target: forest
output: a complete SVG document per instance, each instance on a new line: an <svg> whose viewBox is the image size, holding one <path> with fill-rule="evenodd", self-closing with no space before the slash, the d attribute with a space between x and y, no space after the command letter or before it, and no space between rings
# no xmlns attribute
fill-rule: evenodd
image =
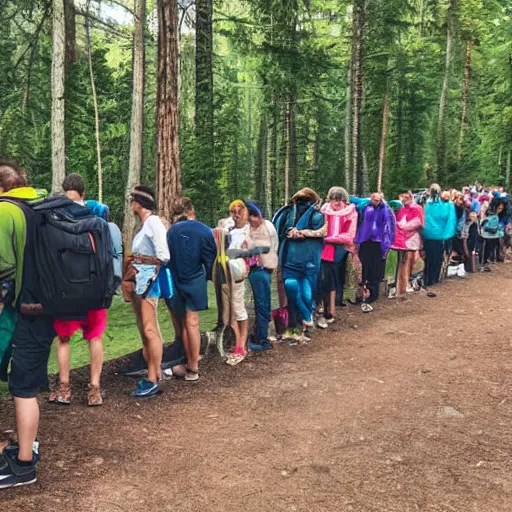
<svg viewBox="0 0 512 512"><path fill-rule="evenodd" d="M155 186L163 216L169 213L173 200L182 193L194 200L200 220L212 225L226 213L228 203L235 198L257 199L268 214L287 202L299 187L308 186L324 194L331 185L343 185L353 194L363 195L378 189L393 197L401 187L419 188L435 180L448 187L479 181L509 187L512 149L512 2L501 0L0 0L0 156L23 164L33 185L57 191L66 173L79 172L88 180L88 196L106 202L128 241L134 230L132 215L127 215L127 192L138 182Z"/></svg>

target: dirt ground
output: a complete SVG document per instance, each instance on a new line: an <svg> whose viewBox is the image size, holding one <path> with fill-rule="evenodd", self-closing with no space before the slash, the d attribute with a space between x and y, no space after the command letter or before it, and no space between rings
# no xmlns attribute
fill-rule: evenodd
<svg viewBox="0 0 512 512"><path fill-rule="evenodd" d="M104 385L109 393L104 408L89 411L83 404L83 394L68 408L43 405L40 437L42 454L36 486L0 494L1 511L71 512L222 511L442 511L479 512L512 510L512 339L510 335L512 267L505 266L487 274L440 285L437 299L416 295L405 302L382 301L371 315L363 315L355 306L342 310L343 319L326 333L316 332L314 341L306 346L278 347L271 352L256 356L234 369L215 361L204 362L200 384L166 381L164 395L150 402L138 402L128 397L134 381L114 376L114 366L108 365ZM0 432L14 425L12 403L0 402ZM75 373L75 385L87 383L83 370Z"/></svg>

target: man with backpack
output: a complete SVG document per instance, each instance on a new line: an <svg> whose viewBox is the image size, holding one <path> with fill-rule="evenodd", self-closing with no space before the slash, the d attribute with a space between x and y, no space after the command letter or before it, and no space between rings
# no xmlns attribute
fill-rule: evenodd
<svg viewBox="0 0 512 512"><path fill-rule="evenodd" d="M84 319L68 319L56 318L54 326L58 336L57 356L59 369L59 386L50 396L49 401L55 403L63 405L69 405L71 401L70 372L70 364L71 354L70 339L77 331L82 331L84 339L88 342L91 360L90 367L90 380L87 401L89 407L101 406L103 402L100 386L100 379L103 362L103 335L107 326L107 308L84 311ZM104 221L108 221L108 208L97 202L89 202L91 209L86 207L85 198L85 182L79 174L70 174L65 179L62 186L67 198L72 200L77 206L75 216L89 216L93 213ZM117 271L115 287L120 284L122 276L122 238L119 229L114 223L109 223L109 231L111 235L112 244L113 263Z"/></svg>
<svg viewBox="0 0 512 512"><path fill-rule="evenodd" d="M41 201L44 195L28 186L26 173L19 165L8 161L0 161L0 285L3 292L0 296L1 319L9 315L12 330L3 330L1 342L3 364L2 379L4 380L9 359L11 360L11 369L9 377L9 389L14 399L19 446L6 447L0 457L0 489L22 486L35 483L37 454L33 453L39 424L39 408L36 396L41 388L47 386L47 365L52 343L55 335L52 316L42 314L40 281L34 248L36 231L36 216L31 206ZM10 349L5 342L10 338Z"/></svg>

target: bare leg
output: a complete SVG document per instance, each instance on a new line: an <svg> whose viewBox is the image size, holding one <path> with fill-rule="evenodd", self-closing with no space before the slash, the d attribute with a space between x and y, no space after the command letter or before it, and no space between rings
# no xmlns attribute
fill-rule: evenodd
<svg viewBox="0 0 512 512"><path fill-rule="evenodd" d="M161 375L161 365L163 353L163 341L157 318L157 309L154 303L148 300L141 300L141 306L142 320L144 328L144 334L146 341L145 349L148 359L148 380L156 383Z"/></svg>
<svg viewBox="0 0 512 512"><path fill-rule="evenodd" d="M171 316L176 338L180 338L184 346L186 357L188 357L187 346L184 341L185 331L183 327L183 320L170 309ZM185 377L186 371L185 365L177 365L172 368L173 373L176 377L181 378Z"/></svg>
<svg viewBox="0 0 512 512"><path fill-rule="evenodd" d="M329 297L329 313L334 317L336 313L336 290L334 290L330 292Z"/></svg>
<svg viewBox="0 0 512 512"><path fill-rule="evenodd" d="M200 340L199 317L199 313L187 310L185 320L185 328L184 343L187 356L187 361L188 367L192 370L197 371L198 369L200 354Z"/></svg>
<svg viewBox="0 0 512 512"><path fill-rule="evenodd" d="M36 439L39 425L39 406L36 398L24 398L14 397L15 408L18 439L20 448L18 457L20 461L27 462L32 461L33 453L33 444Z"/></svg>
<svg viewBox="0 0 512 512"><path fill-rule="evenodd" d="M249 324L248 320L243 320L245 321L237 322L240 334L240 338L241 344L236 346L242 346L246 351L248 336Z"/></svg>
<svg viewBox="0 0 512 512"><path fill-rule="evenodd" d="M57 357L59 372L59 379L61 383L69 384L70 380L70 366L71 350L69 340L69 338L59 338L57 348Z"/></svg>
<svg viewBox="0 0 512 512"><path fill-rule="evenodd" d="M89 348L91 361L90 368L90 382L92 386L100 387L100 380L103 362L103 342L101 337L99 337L89 341Z"/></svg>

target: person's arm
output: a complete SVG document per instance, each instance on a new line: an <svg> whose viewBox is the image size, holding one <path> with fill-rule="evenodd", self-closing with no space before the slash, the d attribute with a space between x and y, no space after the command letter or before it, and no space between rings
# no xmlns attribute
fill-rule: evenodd
<svg viewBox="0 0 512 512"><path fill-rule="evenodd" d="M151 216L146 220L147 226L147 233L153 244L155 249L155 257L163 263L169 262L170 256L169 247L167 241L167 230L159 217Z"/></svg>
<svg viewBox="0 0 512 512"><path fill-rule="evenodd" d="M17 267L17 262L14 220L8 212L4 211L0 203L0 292L0 305L10 300L11 293L7 293L8 288L10 291L16 283L15 282ZM4 289L4 294L1 290Z"/></svg>
<svg viewBox="0 0 512 512"><path fill-rule="evenodd" d="M323 223L325 224L320 228L316 230L308 229L306 229L298 231L304 238L324 238L327 234L327 223Z"/></svg>

